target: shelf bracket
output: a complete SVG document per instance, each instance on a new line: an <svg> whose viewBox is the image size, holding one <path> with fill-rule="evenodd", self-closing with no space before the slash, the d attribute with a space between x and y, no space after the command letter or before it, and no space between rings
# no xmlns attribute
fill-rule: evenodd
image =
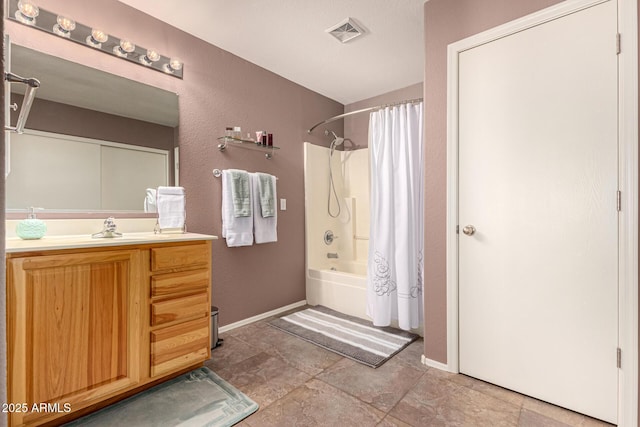
<svg viewBox="0 0 640 427"><path fill-rule="evenodd" d="M254 141L245 140L231 137L225 137L216 138L221 141L217 146L218 150L222 152L226 150L229 145L229 142L233 142L233 146L252 150L265 152L265 159L272 159L276 150L280 147L272 146L268 146L256 145Z"/></svg>

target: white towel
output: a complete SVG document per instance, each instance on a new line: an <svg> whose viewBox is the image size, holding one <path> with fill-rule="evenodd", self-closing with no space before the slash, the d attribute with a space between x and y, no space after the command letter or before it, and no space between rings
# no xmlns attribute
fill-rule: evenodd
<svg viewBox="0 0 640 427"><path fill-rule="evenodd" d="M157 193L156 189L151 188L147 188L145 197L144 202L144 212L147 213L155 213L157 212L157 208L156 201Z"/></svg>
<svg viewBox="0 0 640 427"><path fill-rule="evenodd" d="M222 237L226 239L227 247L251 246L253 242L253 208L250 216L244 217L236 217L234 213L234 208L232 192L232 174L230 170L222 170ZM249 190L253 193L251 186Z"/></svg>
<svg viewBox="0 0 640 427"><path fill-rule="evenodd" d="M259 194L260 179L257 173L250 174L251 180L252 199L254 216L253 214L253 226L256 244L262 243L277 242L277 209L274 209L274 215L271 217L264 217L260 214L261 210L261 204ZM276 185L276 178L271 176L273 195L273 201L277 200ZM254 213L258 211L258 215Z"/></svg>
<svg viewBox="0 0 640 427"><path fill-rule="evenodd" d="M158 224L160 229L179 228L184 228L186 217L186 203L184 187L164 187L160 186L157 190L156 202L158 215Z"/></svg>

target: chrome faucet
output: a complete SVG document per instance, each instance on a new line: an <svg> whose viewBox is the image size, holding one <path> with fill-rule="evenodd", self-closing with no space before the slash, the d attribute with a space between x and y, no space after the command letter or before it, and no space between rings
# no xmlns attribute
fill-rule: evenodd
<svg viewBox="0 0 640 427"><path fill-rule="evenodd" d="M327 258L337 259L338 258L338 254L336 253L327 253Z"/></svg>
<svg viewBox="0 0 640 427"><path fill-rule="evenodd" d="M114 217L108 217L104 222L102 231L98 233L92 234L91 238L107 238L122 237L122 233L117 232L116 229L117 227L114 221Z"/></svg>

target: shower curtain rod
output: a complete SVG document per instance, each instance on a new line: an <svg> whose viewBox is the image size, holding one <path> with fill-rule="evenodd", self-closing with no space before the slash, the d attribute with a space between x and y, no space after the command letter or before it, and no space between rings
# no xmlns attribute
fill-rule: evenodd
<svg viewBox="0 0 640 427"><path fill-rule="evenodd" d="M406 100L377 106L376 106L350 112L338 115L325 120L316 124L310 128L307 132L309 134L317 127L321 125L329 123L351 115L367 112L373 111L385 108L404 104L422 102L424 98L417 98L415 99Z"/></svg>

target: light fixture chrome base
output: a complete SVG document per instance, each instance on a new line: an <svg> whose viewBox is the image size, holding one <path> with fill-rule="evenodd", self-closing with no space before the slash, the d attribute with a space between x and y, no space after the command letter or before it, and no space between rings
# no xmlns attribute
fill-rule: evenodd
<svg viewBox="0 0 640 427"><path fill-rule="evenodd" d="M103 42L94 43L91 39L92 33L93 28L75 21L75 28L62 34L54 29L58 24L58 14L38 7L39 12L36 19L25 22L25 19L19 19L16 15L16 11L21 18L18 6L18 0L8 0L8 4L9 10L6 16L10 20L51 34L103 52L110 55L163 73L164 74L183 79L183 66L181 62L179 67L171 66L172 59L166 56L160 55L157 61L150 61L150 63L141 63L140 59L146 56L149 50L147 48L136 46L134 50L126 55L119 55L114 52L114 48L120 45L122 39L112 35L108 35L108 39ZM91 40L91 46L86 40ZM176 58L173 58L174 64L176 64ZM67 11L62 11L63 15Z"/></svg>

